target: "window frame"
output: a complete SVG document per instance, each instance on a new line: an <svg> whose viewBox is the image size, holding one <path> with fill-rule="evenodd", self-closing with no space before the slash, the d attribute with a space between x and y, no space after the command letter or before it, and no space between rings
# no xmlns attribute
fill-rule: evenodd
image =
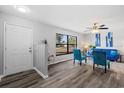
<svg viewBox="0 0 124 93"><path fill-rule="evenodd" d="M57 50L56 52L56 56L67 55L68 54L72 54L74 52L69 52L69 45L76 45L76 49L77 47L77 36L70 35L58 33L56 33L56 35L59 34L68 36L67 37L67 44L57 44L56 42L56 46L59 45L67 45L67 52L64 54L57 54ZM76 44L69 44L69 36L75 37L76 39Z"/></svg>

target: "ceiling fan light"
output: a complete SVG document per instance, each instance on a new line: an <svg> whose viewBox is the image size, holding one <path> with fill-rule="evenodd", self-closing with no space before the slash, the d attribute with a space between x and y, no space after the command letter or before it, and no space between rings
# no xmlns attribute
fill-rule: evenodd
<svg viewBox="0 0 124 93"><path fill-rule="evenodd" d="M99 30L93 29L95 30L90 31L93 33L99 33Z"/></svg>

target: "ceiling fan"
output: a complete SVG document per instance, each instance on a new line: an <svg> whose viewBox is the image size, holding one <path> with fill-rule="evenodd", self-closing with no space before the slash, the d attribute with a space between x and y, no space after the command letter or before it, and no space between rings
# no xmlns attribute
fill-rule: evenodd
<svg viewBox="0 0 124 93"><path fill-rule="evenodd" d="M93 33L97 33L101 30L105 30L110 28L106 27L106 25L102 24L103 25L99 25L99 23L94 23L92 27L86 27L87 30L84 31L91 31Z"/></svg>

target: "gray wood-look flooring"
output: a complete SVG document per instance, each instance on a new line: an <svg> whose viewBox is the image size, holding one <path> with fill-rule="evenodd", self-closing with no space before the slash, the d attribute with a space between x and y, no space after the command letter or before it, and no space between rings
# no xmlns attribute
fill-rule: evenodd
<svg viewBox="0 0 124 93"><path fill-rule="evenodd" d="M94 72L91 65L83 64L81 66L78 64L73 65L73 62L71 61L67 61L69 62L64 62L49 66L49 78L45 79L44 79L37 74L36 71L32 70L27 71L15 74L15 75L8 76L3 78L2 81L1 83L0 81L0 87L8 88L17 88L17 87L21 88L25 87L24 88L28 87L33 88L92 88L96 87L105 88L113 88L124 87L124 74L112 71L113 70L108 70L107 73L104 73L104 70L99 68L96 68L96 69Z"/></svg>

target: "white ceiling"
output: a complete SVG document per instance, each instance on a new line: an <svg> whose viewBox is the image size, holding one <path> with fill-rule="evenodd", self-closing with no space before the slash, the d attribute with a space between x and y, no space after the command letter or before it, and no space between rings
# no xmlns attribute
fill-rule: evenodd
<svg viewBox="0 0 124 93"><path fill-rule="evenodd" d="M14 14L18 16L24 17L36 20L38 20L45 23L57 26L63 28L68 29L79 32L84 32L85 29L86 31L86 27L91 26L92 26L93 23L96 22L103 24L105 24L109 27L115 26L117 22L124 21L124 6L97 6L79 5L67 5L69 6L61 5L51 5L53 6L47 5L39 5L25 6L28 7L30 10L30 12L26 14L20 13L19 11L15 10L13 6L4 6L6 5L2 6L1 4L0 8L0 12L1 11Z"/></svg>

